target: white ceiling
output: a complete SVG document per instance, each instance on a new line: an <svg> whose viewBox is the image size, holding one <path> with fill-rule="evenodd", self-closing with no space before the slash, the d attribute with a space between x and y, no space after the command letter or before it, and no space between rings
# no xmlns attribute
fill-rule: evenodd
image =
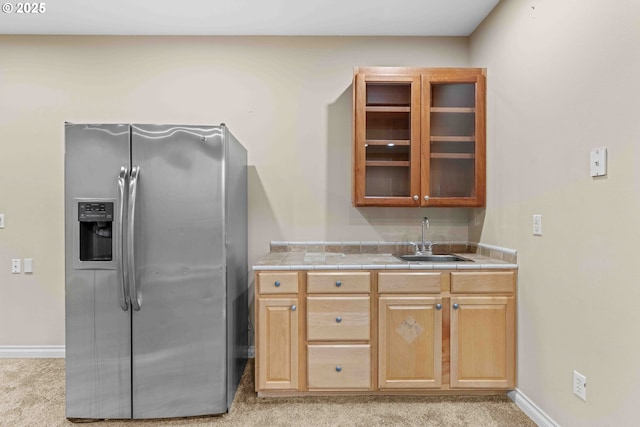
<svg viewBox="0 0 640 427"><path fill-rule="evenodd" d="M17 0L1 0L3 10L0 14L0 34L113 35L294 35L357 36L469 36L500 0L172 0L39 0L46 7L43 14L16 14ZM3 13L8 3L14 10L10 13Z"/></svg>

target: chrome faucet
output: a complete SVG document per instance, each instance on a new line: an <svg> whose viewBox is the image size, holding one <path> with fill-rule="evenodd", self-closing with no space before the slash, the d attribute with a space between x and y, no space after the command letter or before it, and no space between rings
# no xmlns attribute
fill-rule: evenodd
<svg viewBox="0 0 640 427"><path fill-rule="evenodd" d="M430 225L428 217L424 217L422 222L421 245L420 249L416 251L416 255L432 255L432 242L425 242L425 238L426 230L428 230Z"/></svg>

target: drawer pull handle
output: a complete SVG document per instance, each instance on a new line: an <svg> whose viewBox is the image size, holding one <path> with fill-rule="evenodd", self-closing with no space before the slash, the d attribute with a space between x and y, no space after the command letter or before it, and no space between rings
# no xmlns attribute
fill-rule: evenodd
<svg viewBox="0 0 640 427"><path fill-rule="evenodd" d="M337 372L341 372L342 368L339 364L338 367L337 365L335 369Z"/></svg>
<svg viewBox="0 0 640 427"><path fill-rule="evenodd" d="M436 309L439 310L443 307L442 306L439 302L437 305L436 303Z"/></svg>
<svg viewBox="0 0 640 427"><path fill-rule="evenodd" d="M342 322L342 318L340 317L336 317L336 321L337 323L341 323Z"/></svg>
<svg viewBox="0 0 640 427"><path fill-rule="evenodd" d="M454 306L453 307L454 309L458 309L459 307L460 306L456 303L452 305Z"/></svg>
<svg viewBox="0 0 640 427"><path fill-rule="evenodd" d="M276 280L274 284L276 287L279 287L281 283L279 282L281 281Z"/></svg>
<svg viewBox="0 0 640 427"><path fill-rule="evenodd" d="M291 310L294 311L296 311L297 308L295 304L291 306Z"/></svg>
<svg viewBox="0 0 640 427"><path fill-rule="evenodd" d="M336 281L335 283L336 287L340 287L342 286L342 282L340 281Z"/></svg>

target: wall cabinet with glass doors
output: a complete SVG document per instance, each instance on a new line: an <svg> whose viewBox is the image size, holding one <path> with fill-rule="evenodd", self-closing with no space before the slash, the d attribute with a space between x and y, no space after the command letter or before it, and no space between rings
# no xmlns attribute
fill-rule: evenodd
<svg viewBox="0 0 640 427"><path fill-rule="evenodd" d="M475 68L435 68L356 67L354 71L354 108L353 205L358 206L458 206L479 207L485 204L485 70Z"/></svg>

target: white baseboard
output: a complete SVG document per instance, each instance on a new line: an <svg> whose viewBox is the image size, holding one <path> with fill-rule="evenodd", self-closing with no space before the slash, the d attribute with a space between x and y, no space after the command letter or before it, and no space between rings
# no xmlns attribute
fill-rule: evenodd
<svg viewBox="0 0 640 427"><path fill-rule="evenodd" d="M0 359L5 358L65 358L65 346L60 345L58 346L0 346Z"/></svg>
<svg viewBox="0 0 640 427"><path fill-rule="evenodd" d="M516 405L540 427L561 427L539 407L532 401L520 390L516 388L515 390L507 393L508 397L515 402Z"/></svg>
<svg viewBox="0 0 640 427"><path fill-rule="evenodd" d="M65 346L0 346L0 359L13 358L65 358ZM247 349L247 355L250 359L255 357L255 347L250 345Z"/></svg>

